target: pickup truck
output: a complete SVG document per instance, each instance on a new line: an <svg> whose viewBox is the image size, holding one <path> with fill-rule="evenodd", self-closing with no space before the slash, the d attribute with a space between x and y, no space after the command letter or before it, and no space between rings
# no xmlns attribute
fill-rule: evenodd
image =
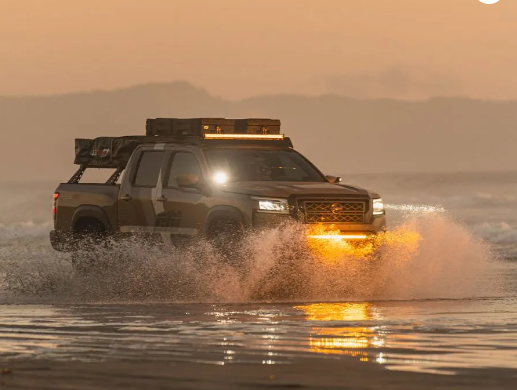
<svg viewBox="0 0 517 390"><path fill-rule="evenodd" d="M342 184L340 177L326 176L305 157L293 149L291 140L280 133L280 121L268 119L175 119L159 118L147 120L146 136L103 137L92 140L76 139L76 162L80 167L68 182L60 184L55 192L53 209L54 229L49 235L53 249L74 253L89 243L100 243L108 239L136 235L174 242L176 238L208 237L224 246L228 236L235 237L247 230L265 228L289 221L312 226L322 226L338 233L340 239L351 241L365 241L386 230L386 220L383 202L378 194L353 186ZM106 183L81 183L83 172L89 168L103 168L114 171ZM84 266L72 257L74 268L79 269Z"/></svg>

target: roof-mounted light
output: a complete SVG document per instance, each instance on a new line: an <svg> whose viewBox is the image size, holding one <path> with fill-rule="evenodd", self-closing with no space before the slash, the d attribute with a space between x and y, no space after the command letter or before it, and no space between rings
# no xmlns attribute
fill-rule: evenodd
<svg viewBox="0 0 517 390"><path fill-rule="evenodd" d="M335 235L331 234L327 235L323 234L324 235L309 235L308 237L312 239L330 240L334 240L338 241L343 240L364 240L368 238L369 237L365 234L337 234Z"/></svg>
<svg viewBox="0 0 517 390"><path fill-rule="evenodd" d="M224 134L210 134L206 133L208 134L204 134L204 138L207 139L230 140L284 140L284 135L282 134Z"/></svg>

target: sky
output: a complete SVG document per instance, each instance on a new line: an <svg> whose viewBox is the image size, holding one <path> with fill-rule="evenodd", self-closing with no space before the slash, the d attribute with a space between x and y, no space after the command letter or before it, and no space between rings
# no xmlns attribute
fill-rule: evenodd
<svg viewBox="0 0 517 390"><path fill-rule="evenodd" d="M294 93L311 94L335 93L358 98L378 98L421 99L433 96L465 96L483 99L517 99L516 0L503 0L493 5L486 5L477 0L132 0L0 0L0 95L47 95L89 90L118 88L152 82L187 81L208 90L213 95L234 99L264 94Z"/></svg>

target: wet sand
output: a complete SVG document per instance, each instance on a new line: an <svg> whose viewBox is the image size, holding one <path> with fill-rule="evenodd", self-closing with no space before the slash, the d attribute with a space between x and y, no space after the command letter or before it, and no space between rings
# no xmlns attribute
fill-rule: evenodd
<svg viewBox="0 0 517 390"><path fill-rule="evenodd" d="M514 297L492 299L413 301L308 303L192 304L80 304L64 305L20 304L0 306L0 369L4 370L0 378L1 388L26 389L151 389L174 388L197 389L280 388L335 389L351 388L368 389L424 389L445 388L514 389L517 378L517 311Z"/></svg>
<svg viewBox="0 0 517 390"><path fill-rule="evenodd" d="M111 362L93 363L22 360L13 362L2 363L3 373L0 377L0 387L8 389L166 389L339 389L456 389L515 389L516 370L466 370L461 375L451 376L387 371L379 366L361 364L350 358L337 360L302 359L291 365L224 365L201 365L193 363L139 362Z"/></svg>

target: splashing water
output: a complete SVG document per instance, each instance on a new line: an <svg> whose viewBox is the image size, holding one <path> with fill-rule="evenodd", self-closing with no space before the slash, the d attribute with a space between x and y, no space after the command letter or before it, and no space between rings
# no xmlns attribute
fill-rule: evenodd
<svg viewBox="0 0 517 390"><path fill-rule="evenodd" d="M95 250L98 266L92 273L85 276L76 275L70 265L69 255L53 252L45 242L36 239L12 241L0 247L0 258L3 274L0 278L6 299L38 299L46 301L163 301L186 302L247 302L259 300L348 300L454 298L477 297L498 294L497 286L485 277L493 256L489 247L444 213L412 213L385 235L378 250L373 256L332 249L332 256L324 255L307 244L304 226L288 225L248 235L235 251L238 264L218 254L208 242L199 240L181 249L172 248L164 249L155 245L132 242L117 243L109 252L99 247Z"/></svg>
<svg viewBox="0 0 517 390"><path fill-rule="evenodd" d="M410 204L402 204L398 205L386 205L386 209L389 210L399 211L409 213L445 213L446 211L444 207L439 205L432 205Z"/></svg>

